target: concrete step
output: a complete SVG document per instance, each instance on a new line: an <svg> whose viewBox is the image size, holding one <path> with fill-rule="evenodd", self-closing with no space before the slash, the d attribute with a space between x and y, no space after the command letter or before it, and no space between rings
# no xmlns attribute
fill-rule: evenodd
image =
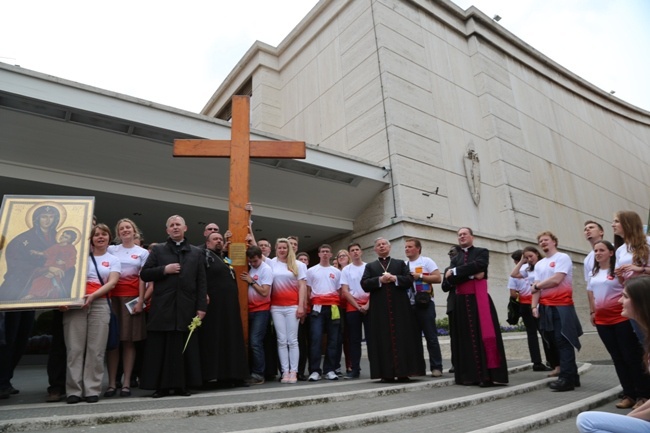
<svg viewBox="0 0 650 433"><path fill-rule="evenodd" d="M121 430L132 432L159 431L245 431L262 432L291 431L376 430L400 431L406 428L425 431L465 432L494 426L495 431L522 431L519 425L528 425L530 430L543 425L539 413L548 419L557 419L615 397L618 392L613 367L582 365L583 386L574 392L552 393L545 387L550 380L544 374L530 370L530 364L511 365L511 384L503 387L487 388L455 386L451 375L446 375L441 379L419 378L411 383L385 385L371 380L304 382L294 386L269 383L259 387L222 391L202 392L191 397L172 397L155 400L144 396L146 392L137 390L134 397L126 399L103 399L97 404L82 403L75 405L35 403L29 404L0 405L0 432L21 431L78 432L91 430L97 433ZM438 423L445 428L431 430ZM561 410L565 403L573 406Z"/></svg>

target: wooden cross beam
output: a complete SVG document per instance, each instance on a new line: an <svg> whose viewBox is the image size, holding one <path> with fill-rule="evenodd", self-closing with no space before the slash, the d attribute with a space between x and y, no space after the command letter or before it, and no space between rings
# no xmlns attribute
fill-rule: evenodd
<svg viewBox="0 0 650 433"><path fill-rule="evenodd" d="M248 284L239 278L240 273L249 271L245 254L246 247L245 238L248 233L249 217L245 207L249 201L250 185L250 158L287 158L302 159L306 158L305 142L289 141L250 141L250 98L246 96L233 96L232 105L232 117L231 140L183 139L174 140L173 157L213 157L230 158L229 218L228 228L232 233L232 242L229 248L229 253L237 278L241 317L246 345L248 341Z"/></svg>

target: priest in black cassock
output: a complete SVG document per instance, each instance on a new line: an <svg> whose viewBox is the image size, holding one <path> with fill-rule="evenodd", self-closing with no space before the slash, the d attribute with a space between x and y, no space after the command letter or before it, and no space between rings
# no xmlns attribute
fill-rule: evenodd
<svg viewBox="0 0 650 433"><path fill-rule="evenodd" d="M147 331L140 388L157 390L151 397L158 398L172 394L186 396L192 395L188 389L200 386L202 382L199 367L198 339L195 334L188 340L190 334L188 328L194 317L204 318L207 306L206 293L206 277L202 250L189 244L184 236L187 229L184 219L177 215L169 217L166 224L169 237L165 243L155 245L140 273L141 280L154 283L155 288L152 295L147 327Z"/></svg>
<svg viewBox="0 0 650 433"><path fill-rule="evenodd" d="M204 382L209 382L219 387L243 386L250 375L248 367L247 355L240 313L240 307L237 283L234 272L222 252L224 245L224 240L221 234L217 232L211 232L206 239L206 247L204 251L207 281L208 307L202 326L198 329L199 339L202 377Z"/></svg>
<svg viewBox="0 0 650 433"><path fill-rule="evenodd" d="M454 337L451 341L454 358L455 380L457 384L468 385L491 386L495 384L504 384L508 382L508 374L505 354L497 312L489 295L487 285L489 258L489 250L473 246L473 232L470 228L464 227L458 230L458 239L461 250L451 261L450 266L445 274L446 281L455 287L454 314L449 328Z"/></svg>
<svg viewBox="0 0 650 433"><path fill-rule="evenodd" d="M361 284L363 290L370 293L370 297L368 314L372 336L368 343L368 355L370 366L370 375L372 379L380 378L383 382L408 381L410 376L424 375L426 370L422 348L422 343L415 330L415 317L412 313L408 293L413 283L408 264L402 259L390 258L390 242L383 238L377 238L374 249L379 259L366 265Z"/></svg>

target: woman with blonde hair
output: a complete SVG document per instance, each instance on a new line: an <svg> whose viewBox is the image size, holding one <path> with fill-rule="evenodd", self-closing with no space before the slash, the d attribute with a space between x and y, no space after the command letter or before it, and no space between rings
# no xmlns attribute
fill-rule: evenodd
<svg viewBox="0 0 650 433"><path fill-rule="evenodd" d="M623 283L633 276L645 274L650 274L649 260L650 254L650 240L643 231L643 224L641 218L636 212L630 211L618 211L614 216L612 224L614 235L614 243L616 250L615 274L621 283ZM644 339L644 334L641 328L637 325L636 321L632 318L631 323L641 343Z"/></svg>
<svg viewBox="0 0 650 433"><path fill-rule="evenodd" d="M612 225L615 237L616 255L616 274L622 282L635 275L646 274L650 274L650 267L648 267L650 255L650 240L643 230L643 224L641 218L636 212L630 211L620 211L615 214Z"/></svg>
<svg viewBox="0 0 650 433"><path fill-rule="evenodd" d="M268 262L272 267L274 278L271 294L271 313L277 336L278 352L282 373L281 383L296 383L299 359L298 328L300 320L305 316L306 300L306 268L305 264L296 260L295 253L287 238L278 238L275 246L276 258Z"/></svg>
<svg viewBox="0 0 650 433"><path fill-rule="evenodd" d="M134 222L126 217L117 222L116 230L118 245L112 245L108 247L108 252L117 257L121 265L121 274L115 288L111 294L112 309L118 319L120 332L120 341L122 349L122 360L124 373L122 389L118 392L121 397L127 397L131 395L130 385L136 354L135 342L141 341L146 338L146 325L143 309L145 294L145 284L139 277L140 271L149 256L149 252L136 244L136 237L140 235L138 228ZM107 352L107 359L109 378L108 387L104 394L105 397L112 397L116 395L117 368L119 363L120 347ZM127 309L127 304L131 305L131 309Z"/></svg>

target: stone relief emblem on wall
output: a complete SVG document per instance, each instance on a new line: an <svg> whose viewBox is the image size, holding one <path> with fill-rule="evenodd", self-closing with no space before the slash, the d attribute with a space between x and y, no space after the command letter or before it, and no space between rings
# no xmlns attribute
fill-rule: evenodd
<svg viewBox="0 0 650 433"><path fill-rule="evenodd" d="M464 166L470 192L474 201L475 205L478 205L480 201L480 163L478 154L474 148L474 144L470 141L467 147L464 157Z"/></svg>

